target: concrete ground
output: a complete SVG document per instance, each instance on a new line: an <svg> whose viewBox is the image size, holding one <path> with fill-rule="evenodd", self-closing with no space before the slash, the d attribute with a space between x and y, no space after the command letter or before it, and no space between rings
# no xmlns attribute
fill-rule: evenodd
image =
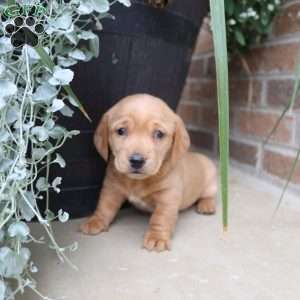
<svg viewBox="0 0 300 300"><path fill-rule="evenodd" d="M300 200L289 193L274 219L272 215L278 199L280 190L233 169L231 179L230 220L229 230L225 235L222 231L220 205L216 216L204 216L196 214L193 209L181 214L174 239L172 252L150 253L141 248L143 234L146 230L149 217L140 213L134 209L126 209L121 212L109 232L95 237L84 236L76 232L81 220L76 220L64 225L60 224L55 225L56 236L61 243L66 244L78 240L80 247L78 251L70 254L70 258L78 267L80 271L74 271L64 264L60 264L53 253L38 246L33 248L33 256L41 271L36 274L40 289L43 293L56 299L85 300L150 300L154 299L167 300L199 300L298 300L300 296ZM28 292L19 299L35 300L40 298Z"/></svg>

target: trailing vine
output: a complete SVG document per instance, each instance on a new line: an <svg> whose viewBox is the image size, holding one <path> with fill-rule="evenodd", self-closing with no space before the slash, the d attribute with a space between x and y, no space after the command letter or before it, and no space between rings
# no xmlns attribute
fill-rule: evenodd
<svg viewBox="0 0 300 300"><path fill-rule="evenodd" d="M49 210L49 190L59 193L62 178L58 177L49 182L49 170L53 164L64 168L66 164L64 158L59 154L59 150L66 140L80 133L76 130L69 131L56 123L59 117L72 117L74 108L80 107L84 111L69 85L73 78L74 74L70 67L78 63L88 61L99 54L99 38L90 28L93 23L98 31L102 29L101 20L106 17L112 17L109 13L110 6L117 2L130 6L130 0L117 0L110 2L106 0L43 0L29 1L9 1L19 9L17 15L4 14L7 6L1 5L0 40L0 300L12 300L19 292L23 293L25 288L30 288L43 299L49 299L38 291L34 275L38 271L27 245L31 243L43 244L48 243L45 238L37 238L33 236L27 223L36 218L47 234L49 242L49 247L56 252L60 260L65 261L72 265L67 256L67 252L76 250L77 244L62 247L56 242L50 222L58 219L61 223L68 221L69 213L60 210L57 216ZM32 9L20 10L26 5L44 7L43 13L37 14ZM20 33L33 34L38 40L37 45L33 39L20 39ZM40 211L39 201L46 201L46 211ZM33 18L34 23L29 22L28 18ZM39 33L37 24L41 25Z"/></svg>

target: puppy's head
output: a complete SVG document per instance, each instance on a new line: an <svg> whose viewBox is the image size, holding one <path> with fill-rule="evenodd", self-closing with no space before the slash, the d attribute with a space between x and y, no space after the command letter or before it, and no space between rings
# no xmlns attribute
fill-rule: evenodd
<svg viewBox="0 0 300 300"><path fill-rule="evenodd" d="M109 149L113 155L115 168L121 173L125 174L132 179L143 179L157 174L161 168L163 164L168 163L175 164L178 159L187 151L190 144L190 139L182 121L162 100L149 95L139 94L124 98L104 115L95 133L94 141L97 149L104 159L107 160L109 155Z"/></svg>

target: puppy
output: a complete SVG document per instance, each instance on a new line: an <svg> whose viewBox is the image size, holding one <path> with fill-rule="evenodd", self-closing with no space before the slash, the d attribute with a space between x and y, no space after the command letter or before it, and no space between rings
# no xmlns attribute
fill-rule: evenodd
<svg viewBox="0 0 300 300"><path fill-rule="evenodd" d="M152 213L149 228L144 237L143 245L146 249L159 251L170 250L172 234L174 230L179 211L184 210L197 202L197 212L205 214L213 214L215 210L215 201L217 190L217 183L216 170L212 161L200 154L188 152L190 144L189 136L182 121L162 100L146 94L138 94L124 98L109 110L103 117L95 133L94 142L99 153L108 163L106 175L99 198L99 202L96 211L86 222L81 225L81 231L86 234L97 234L108 229L122 205L126 199L138 208Z"/></svg>

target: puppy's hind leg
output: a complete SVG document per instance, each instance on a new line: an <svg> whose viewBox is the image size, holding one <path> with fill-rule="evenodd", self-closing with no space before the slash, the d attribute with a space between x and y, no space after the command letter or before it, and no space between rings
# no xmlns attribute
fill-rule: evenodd
<svg viewBox="0 0 300 300"><path fill-rule="evenodd" d="M216 205L215 196L211 197L208 197L199 199L196 205L196 209L198 213L208 215L215 214L216 210Z"/></svg>
<svg viewBox="0 0 300 300"><path fill-rule="evenodd" d="M202 195L197 202L196 207L197 212L203 214L210 215L215 213L216 211L216 202L217 188L217 184L215 181L207 187L205 191Z"/></svg>

